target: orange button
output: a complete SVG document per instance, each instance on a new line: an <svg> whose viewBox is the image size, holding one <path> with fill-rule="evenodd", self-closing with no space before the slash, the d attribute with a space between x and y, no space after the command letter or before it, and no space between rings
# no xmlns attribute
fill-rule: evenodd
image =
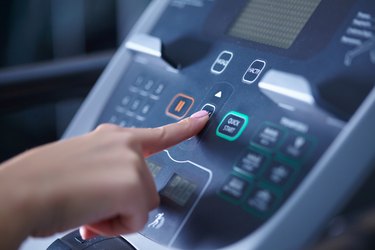
<svg viewBox="0 0 375 250"><path fill-rule="evenodd" d="M167 115L176 119L180 119L184 117L188 112L192 106L194 102L194 98L181 93L179 93L172 99L166 110Z"/></svg>

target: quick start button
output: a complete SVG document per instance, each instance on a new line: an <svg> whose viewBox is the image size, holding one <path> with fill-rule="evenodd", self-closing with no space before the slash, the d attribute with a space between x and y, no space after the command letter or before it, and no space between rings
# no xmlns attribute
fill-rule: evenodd
<svg viewBox="0 0 375 250"><path fill-rule="evenodd" d="M248 116L234 111L231 111L224 117L220 124L217 128L216 133L216 135L229 141L233 141L239 138L239 137L242 133L246 127L248 123Z"/></svg>

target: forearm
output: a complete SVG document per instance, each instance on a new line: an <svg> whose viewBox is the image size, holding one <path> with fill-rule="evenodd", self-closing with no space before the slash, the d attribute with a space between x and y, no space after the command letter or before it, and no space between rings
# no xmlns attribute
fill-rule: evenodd
<svg viewBox="0 0 375 250"><path fill-rule="evenodd" d="M0 165L0 232L1 238L0 245L0 249L18 249L23 240L29 235L30 224L30 220L32 216L30 212L32 211L30 200L31 200L25 189L20 187L24 184L19 182L23 181L18 179L12 172L10 168L11 162L7 162Z"/></svg>

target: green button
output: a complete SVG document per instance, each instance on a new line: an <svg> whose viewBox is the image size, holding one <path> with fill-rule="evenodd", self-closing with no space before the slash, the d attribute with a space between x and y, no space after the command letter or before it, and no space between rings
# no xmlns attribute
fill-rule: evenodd
<svg viewBox="0 0 375 250"><path fill-rule="evenodd" d="M239 138L242 133L246 127L248 123L248 119L249 119L247 115L234 111L230 111L232 112L227 113L225 117L222 120L216 130L216 135L229 141L233 141Z"/></svg>

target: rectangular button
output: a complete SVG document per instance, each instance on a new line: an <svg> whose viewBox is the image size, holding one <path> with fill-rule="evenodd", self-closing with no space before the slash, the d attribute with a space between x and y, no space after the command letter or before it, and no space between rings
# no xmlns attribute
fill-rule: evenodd
<svg viewBox="0 0 375 250"><path fill-rule="evenodd" d="M277 127L271 124L264 124L259 131L258 131L253 140L253 142L259 145L269 149L274 149L281 141L284 135L284 131Z"/></svg>
<svg viewBox="0 0 375 250"><path fill-rule="evenodd" d="M214 105L207 103L200 109L203 110L207 111L210 118L211 118L211 117L214 113L216 109L216 107Z"/></svg>
<svg viewBox="0 0 375 250"><path fill-rule="evenodd" d="M159 83L156 87L153 92L153 94L157 96L161 95L165 88L165 85L163 83Z"/></svg>
<svg viewBox="0 0 375 250"><path fill-rule="evenodd" d="M294 134L290 134L287 138L287 140L282 144L281 148L281 152L285 155L293 159L295 159L299 160L303 158L311 148L311 141L307 139L303 136Z"/></svg>
<svg viewBox="0 0 375 250"><path fill-rule="evenodd" d="M266 180L271 183L277 186L282 186L286 185L286 183L290 182L294 172L293 168L284 164L278 162L274 162L269 169L266 174Z"/></svg>
<svg viewBox="0 0 375 250"><path fill-rule="evenodd" d="M257 60L253 61L245 73L242 80L245 83L251 84L251 83L255 82L263 70L266 64L265 61L261 60Z"/></svg>
<svg viewBox="0 0 375 250"><path fill-rule="evenodd" d="M218 56L214 63L212 64L211 68L211 72L215 74L221 74L226 68L230 62L233 56L233 53L228 51L222 51Z"/></svg>
<svg viewBox="0 0 375 250"><path fill-rule="evenodd" d="M274 205L276 200L276 196L269 190L261 188L255 188L257 189L253 190L250 196L247 200L247 206L259 212L263 213L268 212L272 209Z"/></svg>
<svg viewBox="0 0 375 250"><path fill-rule="evenodd" d="M130 106L130 110L135 111L138 109L141 103L141 99L137 98L135 99L134 99Z"/></svg>
<svg viewBox="0 0 375 250"><path fill-rule="evenodd" d="M194 102L194 98L181 93L175 96L171 101L167 108L166 113L167 115L176 119L180 119L184 117L188 112L192 106Z"/></svg>
<svg viewBox="0 0 375 250"><path fill-rule="evenodd" d="M248 184L246 181L235 176L230 176L230 177L226 182L224 186L222 187L221 192L223 194L237 200L241 198L243 196L248 185Z"/></svg>
<svg viewBox="0 0 375 250"><path fill-rule="evenodd" d="M246 174L247 175L254 175L258 174L260 170L265 164L266 160L266 156L263 155L252 150L246 150L241 156L236 163L235 167L240 171Z"/></svg>

